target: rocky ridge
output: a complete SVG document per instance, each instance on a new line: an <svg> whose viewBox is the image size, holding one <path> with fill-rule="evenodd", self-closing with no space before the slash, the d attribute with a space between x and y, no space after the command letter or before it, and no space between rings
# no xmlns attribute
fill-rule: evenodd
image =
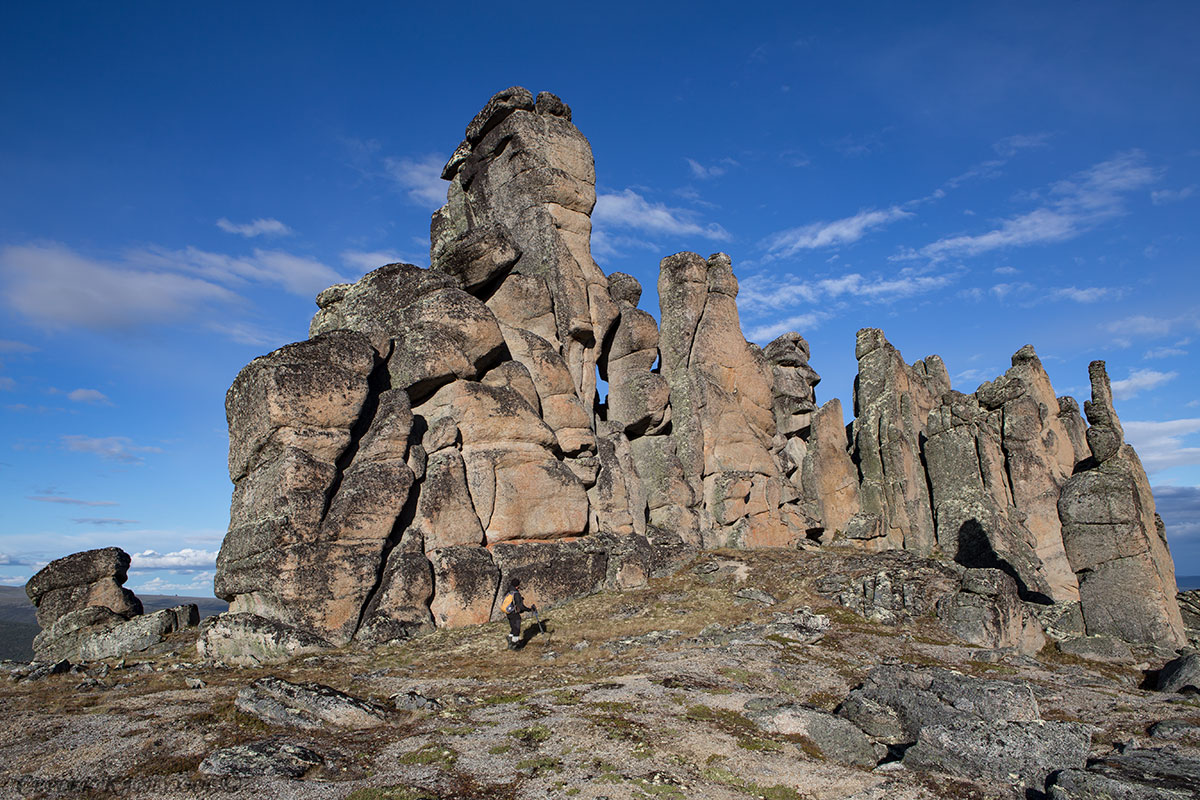
<svg viewBox="0 0 1200 800"><path fill-rule="evenodd" d="M241 371L227 395L233 494L230 528L219 555L216 588L232 614L201 641L208 657L227 660L284 658L298 647L378 644L437 627L477 624L496 618L501 585L521 576L530 600L544 607L604 588L635 588L698 548L793 548L841 542L872 552L901 550L963 568L1001 573L949 586L967 639L1038 647L1047 615L1058 621L1050 636L1106 635L1172 649L1185 643L1170 560L1143 469L1123 437L1102 362L1093 362L1086 425L1074 399L1057 397L1031 345L1014 354L1011 370L968 395L951 390L947 369L937 355L909 364L877 328L859 331L852 422L844 427L838 400L818 406L808 344L799 333L787 333L762 348L746 341L739 326L736 280L729 256L680 253L661 260L658 288L661 324L638 306L642 287L628 274L605 275L589 253L596 180L590 147L560 98L515 87L496 94L473 120L444 170L448 198L431 223L431 268L396 263L320 293L309 339L258 358Z"/></svg>

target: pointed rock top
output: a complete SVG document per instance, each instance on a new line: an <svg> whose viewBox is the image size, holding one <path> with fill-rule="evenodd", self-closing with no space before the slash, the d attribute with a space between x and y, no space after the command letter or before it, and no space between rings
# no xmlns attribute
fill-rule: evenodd
<svg viewBox="0 0 1200 800"><path fill-rule="evenodd" d="M465 134L466 142L472 145L477 144L487 133L498 125L513 112L519 110L532 111L536 108L533 95L524 87L514 86L495 94L467 126Z"/></svg>

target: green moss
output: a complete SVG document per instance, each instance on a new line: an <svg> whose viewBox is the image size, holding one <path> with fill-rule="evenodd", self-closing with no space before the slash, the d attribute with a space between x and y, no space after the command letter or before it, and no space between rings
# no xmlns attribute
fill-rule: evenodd
<svg viewBox="0 0 1200 800"><path fill-rule="evenodd" d="M755 737L744 737L737 740L738 747L746 750L768 752L782 752L784 748L780 743L767 739L763 739Z"/></svg>
<svg viewBox="0 0 1200 800"><path fill-rule="evenodd" d="M433 765L443 769L448 769L454 766L457 760L457 753L448 747L435 743L429 743L416 750L401 754L397 759L399 763L411 765Z"/></svg>
<svg viewBox="0 0 1200 800"><path fill-rule="evenodd" d="M517 729L510 732L508 735L519 740L528 746L536 746L546 741L551 737L552 733L549 728L544 725L538 723L525 728Z"/></svg>
<svg viewBox="0 0 1200 800"><path fill-rule="evenodd" d="M440 800L438 795L427 791L398 785L386 787L359 789L347 796L345 800Z"/></svg>
<svg viewBox="0 0 1200 800"><path fill-rule="evenodd" d="M501 755L508 752L513 748L513 744L503 744L501 745L497 745L489 748L488 753L494 755Z"/></svg>
<svg viewBox="0 0 1200 800"><path fill-rule="evenodd" d="M545 756L541 756L519 761L516 768L520 771L529 771L532 776L559 771L562 767L562 763L561 759Z"/></svg>

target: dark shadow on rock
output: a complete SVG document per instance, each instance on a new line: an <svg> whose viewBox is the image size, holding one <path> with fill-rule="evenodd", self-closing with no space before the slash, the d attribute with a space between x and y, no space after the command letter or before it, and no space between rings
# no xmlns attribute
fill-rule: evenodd
<svg viewBox="0 0 1200 800"><path fill-rule="evenodd" d="M960 527L958 533L958 550L955 561L968 568L989 568L998 569L1013 578L1021 600L1048 605L1054 601L1043 593L1030 590L1012 565L996 553L982 524L976 519L972 518L965 521Z"/></svg>
<svg viewBox="0 0 1200 800"><path fill-rule="evenodd" d="M1157 691L1161 669L1147 669L1142 672L1143 676L1143 680L1138 686L1139 689L1145 691Z"/></svg>

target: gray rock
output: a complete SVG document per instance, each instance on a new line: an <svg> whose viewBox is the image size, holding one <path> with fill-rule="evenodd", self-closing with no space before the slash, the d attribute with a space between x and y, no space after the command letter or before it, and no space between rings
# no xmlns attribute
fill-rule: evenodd
<svg viewBox="0 0 1200 800"><path fill-rule="evenodd" d="M1180 800L1197 797L1196 793L1171 790L1140 782L1136 783L1118 779L1088 770L1078 769L1066 769L1053 774L1048 780L1046 796L1051 800Z"/></svg>
<svg viewBox="0 0 1200 800"><path fill-rule="evenodd" d="M54 662L31 662L29 670L24 673L23 680L26 682L32 682L40 680L53 675L65 674L71 670L72 665L68 660L64 659Z"/></svg>
<svg viewBox="0 0 1200 800"><path fill-rule="evenodd" d="M1138 787L1143 791L1150 789L1174 793L1164 797L1200 798L1200 760L1181 753L1165 750L1125 747L1118 752L1114 752L1089 761L1089 770L1114 780Z"/></svg>
<svg viewBox="0 0 1200 800"><path fill-rule="evenodd" d="M114 613L128 618L142 613L142 604L132 592L123 587L131 557L120 548L110 547L75 553L53 561L37 572L26 584L26 593L37 610L36 615L39 625L45 630L65 614L91 606L105 607Z"/></svg>
<svg viewBox="0 0 1200 800"><path fill-rule="evenodd" d="M835 573L818 576L815 583L816 590L833 601L872 621L893 625L907 619L924 616L933 613L939 600L960 590L960 569L904 551L890 551L845 560Z"/></svg>
<svg viewBox="0 0 1200 800"><path fill-rule="evenodd" d="M959 719L947 724L923 725L915 743L904 752L903 762L909 769L938 771L976 780L980 778L1011 782L1039 790L1052 771L1083 767L1090 748L1091 738L1087 727L1079 723L1034 721L999 721L979 719Z"/></svg>
<svg viewBox="0 0 1200 800"><path fill-rule="evenodd" d="M442 705L438 700L426 697L414 691L409 691L395 695L392 699L393 705L397 710L412 711L439 711Z"/></svg>
<svg viewBox="0 0 1200 800"><path fill-rule="evenodd" d="M949 727L960 721L982 720L990 722L1035 722L1040 720L1039 709L1031 687L1025 684L975 678L941 668L925 669L882 666L870 670L863 685L851 691L837 712L874 738L887 744L914 743L925 726Z"/></svg>
<svg viewBox="0 0 1200 800"><path fill-rule="evenodd" d="M1110 636L1100 635L1093 636L1080 636L1064 639L1058 642L1058 648L1061 652L1092 660L1116 663L1127 663L1133 661L1133 656L1128 646L1120 640Z"/></svg>
<svg viewBox="0 0 1200 800"><path fill-rule="evenodd" d="M1045 645L1045 636L1037 619L1020 599L1015 581L1001 569L967 569L963 575L960 591L942 598L936 605L937 616L955 636L967 642L988 648L1014 648L1022 654L1037 653Z"/></svg>
<svg viewBox="0 0 1200 800"><path fill-rule="evenodd" d="M313 683L294 684L272 676L258 680L239 691L234 704L238 710L256 717L269 724L306 729L318 729L328 727L355 729L375 727L385 720L385 711L378 706L321 684Z"/></svg>
<svg viewBox="0 0 1200 800"><path fill-rule="evenodd" d="M750 714L750 718L765 731L776 734L802 736L816 746L824 757L837 763L863 767L874 766L877 760L872 744L862 730L846 720L818 710L799 705L789 705Z"/></svg>
<svg viewBox="0 0 1200 800"><path fill-rule="evenodd" d="M199 765L199 772L209 775L249 776L278 776L300 780L307 772L324 764L322 756L307 747L274 739L223 748L212 753Z"/></svg>
<svg viewBox="0 0 1200 800"><path fill-rule="evenodd" d="M328 642L312 634L254 614L244 613L225 613L206 619L197 642L198 655L204 660L222 664L255 666L286 661L296 656L319 652L331 646Z"/></svg>
<svg viewBox="0 0 1200 800"><path fill-rule="evenodd" d="M1181 693L1195 693L1200 692L1200 654L1190 653L1167 662L1158 673L1157 691Z"/></svg>
<svg viewBox="0 0 1200 800"><path fill-rule="evenodd" d="M1193 738L1200 739L1200 725L1185 720L1173 719L1158 721L1150 726L1147 732L1150 737L1158 739L1176 740L1186 738Z"/></svg>
<svg viewBox="0 0 1200 800"><path fill-rule="evenodd" d="M199 621L198 607L194 604L187 604L136 617L114 625L79 642L78 651L81 660L90 661L112 658L143 651L160 642L168 635L188 627L194 627Z"/></svg>
<svg viewBox="0 0 1200 800"><path fill-rule="evenodd" d="M760 603L764 605L775 605L778 601L774 596L764 591L750 587L735 590L734 596L742 600Z"/></svg>

